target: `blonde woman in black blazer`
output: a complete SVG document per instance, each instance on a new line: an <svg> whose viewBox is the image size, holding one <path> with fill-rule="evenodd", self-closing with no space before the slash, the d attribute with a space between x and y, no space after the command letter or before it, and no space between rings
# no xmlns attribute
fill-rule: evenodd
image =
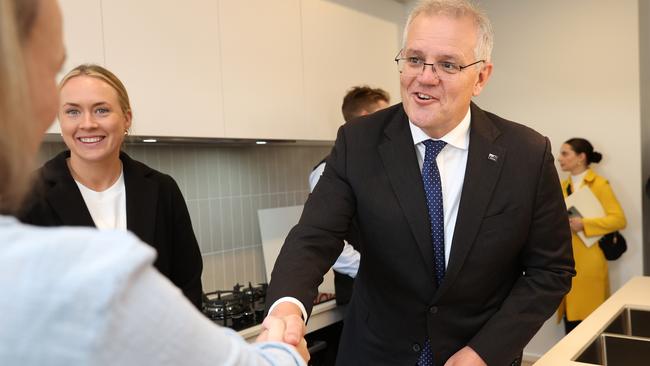
<svg viewBox="0 0 650 366"><path fill-rule="evenodd" d="M60 85L61 98L59 116L63 138L69 150L61 153L45 164L38 172L39 184L21 217L22 222L43 226L104 226L96 223L97 213L92 214L92 205L85 201L81 191L104 192L123 182L123 197L121 203L125 203L125 209L117 209L114 222L122 222L110 227L127 229L157 250L156 268L173 282L197 308L201 308L201 287L202 259L198 244L193 231L188 210L180 190L173 178L132 159L120 150L125 135L131 123L131 111L127 93L122 83L109 71L98 65L80 65L66 75Z"/></svg>

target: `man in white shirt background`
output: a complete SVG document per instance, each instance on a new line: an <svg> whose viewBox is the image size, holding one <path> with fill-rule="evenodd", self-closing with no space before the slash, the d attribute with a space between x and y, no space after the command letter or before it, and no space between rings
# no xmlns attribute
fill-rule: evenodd
<svg viewBox="0 0 650 366"><path fill-rule="evenodd" d="M335 287L337 304L341 305L349 303L351 297L353 286L353 282L359 268L360 260L360 255L359 251L360 247L357 224L353 224L349 232L344 245L343 251L332 268L334 272ZM389 94L385 91L379 88L372 88L368 86L355 86L348 91L345 96L341 107L343 116L346 123L359 117L367 115L388 107L390 100ZM313 191L325 168L325 157L314 169L310 174L309 179L310 192Z"/></svg>

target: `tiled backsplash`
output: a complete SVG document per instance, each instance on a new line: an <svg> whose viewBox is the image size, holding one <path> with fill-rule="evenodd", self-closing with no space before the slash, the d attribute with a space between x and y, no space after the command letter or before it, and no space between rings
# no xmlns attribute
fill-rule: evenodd
<svg viewBox="0 0 650 366"><path fill-rule="evenodd" d="M187 203L196 236L203 256L204 268L202 280L205 292L230 288L235 284L259 283L266 280L257 213L257 209L298 205L303 204L309 192L308 176L314 166L330 152L330 147L316 146L277 146L269 145L244 147L236 146L231 147L192 145L127 145L124 149L131 157L142 162L155 169L170 175L177 181ZM63 143L44 143L40 155L40 161L44 162L65 148Z"/></svg>

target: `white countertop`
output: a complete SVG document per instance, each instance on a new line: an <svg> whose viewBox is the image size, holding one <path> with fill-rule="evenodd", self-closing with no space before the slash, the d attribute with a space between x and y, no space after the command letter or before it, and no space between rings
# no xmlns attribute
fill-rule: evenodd
<svg viewBox="0 0 650 366"><path fill-rule="evenodd" d="M533 365L537 366L592 365L580 362L570 361L580 353L605 329L611 319L616 316L623 307L628 306L634 308L650 310L650 277L634 277L616 292L590 315L577 327L560 341Z"/></svg>
<svg viewBox="0 0 650 366"><path fill-rule="evenodd" d="M334 299L314 306L311 315L307 324L307 333L309 333L337 322L343 319L345 306L337 306L336 301ZM252 327L244 329L238 332L243 337L249 342L253 342L262 329L262 325L257 325Z"/></svg>

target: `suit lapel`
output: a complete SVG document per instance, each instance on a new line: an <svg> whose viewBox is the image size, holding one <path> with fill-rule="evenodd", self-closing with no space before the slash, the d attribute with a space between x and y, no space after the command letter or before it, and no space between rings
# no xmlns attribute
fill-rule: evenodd
<svg viewBox="0 0 650 366"><path fill-rule="evenodd" d="M158 200L158 192L159 188L157 182L148 177L150 170L146 167L134 161L126 154L121 151L120 158L123 164L126 194L127 222L127 228L134 233L143 241L150 244L154 242L156 226L156 216Z"/></svg>
<svg viewBox="0 0 650 366"><path fill-rule="evenodd" d="M451 252L445 277L440 289L436 294L437 299L450 287L461 268L468 253L474 243L483 218L499 177L506 155L506 149L494 143L500 132L480 108L471 103L472 118L470 128L470 138L467 164L456 224L452 243Z"/></svg>
<svg viewBox="0 0 650 366"><path fill-rule="evenodd" d="M433 257L433 250L430 237L430 226L425 199L425 194L412 135L409 128L408 118L401 107L388 124L384 132L386 138L378 147L380 157L396 196L413 233L424 261L430 273L433 273L434 266Z"/></svg>
<svg viewBox="0 0 650 366"><path fill-rule="evenodd" d="M44 167L44 181L52 187L47 192L45 198L62 223L72 226L83 226L94 227L95 224L85 203L77 185L72 176L66 162L70 155L70 151L64 151L58 155Z"/></svg>

